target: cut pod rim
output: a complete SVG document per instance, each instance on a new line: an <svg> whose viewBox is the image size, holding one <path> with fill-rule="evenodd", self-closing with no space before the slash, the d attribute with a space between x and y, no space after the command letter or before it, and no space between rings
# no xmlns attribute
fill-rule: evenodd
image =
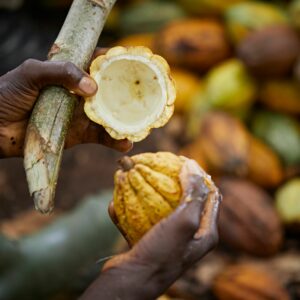
<svg viewBox="0 0 300 300"><path fill-rule="evenodd" d="M97 83L99 87L96 95L85 99L84 110L88 117L94 122L102 125L105 129L116 140L125 139L135 142L142 140L150 133L151 129L164 126L172 116L174 109L174 103L176 96L176 90L175 85L170 75L170 68L166 61L161 57L152 53L148 48L139 46L140 47L116 47L112 48L104 55L98 57L91 63L90 73Z"/></svg>

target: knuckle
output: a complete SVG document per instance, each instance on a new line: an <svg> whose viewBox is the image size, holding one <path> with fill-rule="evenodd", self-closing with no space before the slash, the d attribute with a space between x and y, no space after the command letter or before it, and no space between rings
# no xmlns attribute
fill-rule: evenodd
<svg viewBox="0 0 300 300"><path fill-rule="evenodd" d="M28 85L33 88L39 88L39 81L41 81L40 77L37 75L44 71L42 67L41 69L42 62L38 60L30 58L30 59L25 60L16 70L16 74L19 76L19 80L24 84Z"/></svg>
<svg viewBox="0 0 300 300"><path fill-rule="evenodd" d="M69 62L64 62L63 65L63 69L66 74L68 77L72 77L77 71L77 69L73 63Z"/></svg>
<svg viewBox="0 0 300 300"><path fill-rule="evenodd" d="M33 71L39 66L41 62L35 59L30 58L26 60L20 65L20 71L25 74L29 73L28 72L33 70Z"/></svg>
<svg viewBox="0 0 300 300"><path fill-rule="evenodd" d="M39 64L39 61L35 59L30 58L26 60L21 64L21 68L25 70L28 70L28 68L35 67Z"/></svg>
<svg viewBox="0 0 300 300"><path fill-rule="evenodd" d="M80 81L83 76L83 74L81 70L74 64L71 62L63 62L62 65L63 70L64 78L65 83L71 85L71 86L75 85Z"/></svg>

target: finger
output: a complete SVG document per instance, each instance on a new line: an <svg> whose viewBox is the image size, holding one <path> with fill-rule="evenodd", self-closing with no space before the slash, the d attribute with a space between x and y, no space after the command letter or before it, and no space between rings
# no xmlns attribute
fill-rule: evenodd
<svg viewBox="0 0 300 300"><path fill-rule="evenodd" d="M178 261L183 254L187 246L192 239L200 223L200 215L201 213L199 201L193 201L186 203L184 203L178 207L174 213L154 226L139 242L133 249L138 255L142 255L144 260L150 262L154 262L158 265L167 261Z"/></svg>
<svg viewBox="0 0 300 300"><path fill-rule="evenodd" d="M110 48L104 47L97 47L94 52L92 56L92 57L91 61L95 59L96 58L101 55L105 55Z"/></svg>
<svg viewBox="0 0 300 300"><path fill-rule="evenodd" d="M127 152L131 150L133 146L132 142L126 139L120 140L116 140L111 137L105 130L103 127L96 124L92 122L90 122L83 139L82 143L98 143L115 150L121 152Z"/></svg>
<svg viewBox="0 0 300 300"><path fill-rule="evenodd" d="M191 265L193 264L205 255L217 245L218 239L218 231L217 226L219 211L219 207L221 200L221 196L216 194L209 198L206 203L204 209L203 215L201 219L199 230L194 234L194 240L190 244L184 256L184 260L187 265Z"/></svg>
<svg viewBox="0 0 300 300"><path fill-rule="evenodd" d="M101 144L105 146L113 149L120 152L127 152L132 149L133 145L131 141L125 140L115 140L109 136L103 127L89 120L85 113L83 107L85 102L81 101L77 107L76 107L71 125L69 129L68 135L66 141L66 148L69 148L75 145L85 143L94 143Z"/></svg>
<svg viewBox="0 0 300 300"><path fill-rule="evenodd" d="M99 143L107 147L111 148L120 152L127 152L131 150L133 146L132 142L126 139L118 140L113 139L105 130L103 127L99 126L94 123L91 122L90 126L89 126L88 130L92 131L93 129L91 128L94 128L94 130L98 131L98 139Z"/></svg>
<svg viewBox="0 0 300 300"><path fill-rule="evenodd" d="M108 210L109 215L112 221L118 229L126 241L127 241L128 245L130 245L130 240L128 238L126 233L119 224L117 216L114 209L114 204L113 200L112 200L109 205Z"/></svg>
<svg viewBox="0 0 300 300"><path fill-rule="evenodd" d="M187 159L183 165L180 175L180 179L181 185L183 189L183 201L197 200L201 202L202 206L203 206L210 192L210 190L207 185L205 181L207 175L194 160Z"/></svg>
<svg viewBox="0 0 300 300"><path fill-rule="evenodd" d="M217 193L212 193L209 197L205 204L203 215L201 219L199 230L198 230L193 238L198 239L202 236L207 234L208 233L213 233L217 231L218 218L219 214L219 208L221 201L221 196Z"/></svg>
<svg viewBox="0 0 300 300"><path fill-rule="evenodd" d="M84 96L90 96L96 93L97 89L97 85L95 81L85 72L80 69L70 62L52 61L46 61L44 62L32 59L29 59L21 65L19 70L25 80L34 88L40 89L46 86L51 85L55 85L62 86L71 91L79 95Z"/></svg>

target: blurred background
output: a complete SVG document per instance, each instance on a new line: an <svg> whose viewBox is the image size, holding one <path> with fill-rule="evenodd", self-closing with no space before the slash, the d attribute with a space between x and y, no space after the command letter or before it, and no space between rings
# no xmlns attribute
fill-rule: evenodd
<svg viewBox="0 0 300 300"><path fill-rule="evenodd" d="M175 114L167 126L156 130L143 142L136 144L131 154L149 151L169 151L193 158L214 178L224 196L220 219L220 244L218 248L190 270L160 299L203 300L265 300L300 299L300 36L300 1L186 0L124 0L116 2L98 46L107 47L118 45L129 46L144 45L166 58L171 67L178 91ZM106 207L110 199L114 173L120 154L96 145L83 145L65 152L59 179L55 213L47 218L33 211L33 204L29 196L21 159L0 160L0 300L48 299L59 300L76 299L99 272L103 258L125 250L125 244L107 216ZM46 59L47 54L61 27L72 1L64 0L0 0L0 76L29 58Z"/></svg>

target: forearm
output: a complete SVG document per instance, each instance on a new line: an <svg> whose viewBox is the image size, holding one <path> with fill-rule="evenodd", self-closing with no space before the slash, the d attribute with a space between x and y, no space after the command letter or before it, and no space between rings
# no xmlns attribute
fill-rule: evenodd
<svg viewBox="0 0 300 300"><path fill-rule="evenodd" d="M141 294L140 290L141 288L137 282L133 282L130 275L124 276L118 274L113 270L109 270L102 273L92 284L85 292L79 300L108 300L106 299L115 300L137 300L144 299Z"/></svg>
<svg viewBox="0 0 300 300"><path fill-rule="evenodd" d="M106 299L115 300L155 300L172 284L173 280L165 280L165 276L160 276L152 272L144 271L133 266L129 266L126 268L115 268L109 269L101 273L100 275L85 292L79 300L108 300Z"/></svg>

